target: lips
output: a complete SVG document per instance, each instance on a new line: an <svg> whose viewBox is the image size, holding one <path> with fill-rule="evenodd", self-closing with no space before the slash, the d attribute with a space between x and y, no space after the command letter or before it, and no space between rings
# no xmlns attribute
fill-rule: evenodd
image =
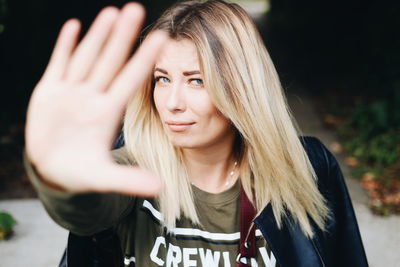
<svg viewBox="0 0 400 267"><path fill-rule="evenodd" d="M191 126L195 124L195 122L191 122L175 121L167 121L166 123L171 131L178 132L182 132L188 130Z"/></svg>
<svg viewBox="0 0 400 267"><path fill-rule="evenodd" d="M195 123L193 122L189 122L173 121L167 121L166 123L169 125L191 125Z"/></svg>

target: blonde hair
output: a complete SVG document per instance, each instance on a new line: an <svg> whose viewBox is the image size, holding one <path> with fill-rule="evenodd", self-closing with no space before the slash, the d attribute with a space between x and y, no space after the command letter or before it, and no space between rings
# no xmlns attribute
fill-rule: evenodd
<svg viewBox="0 0 400 267"><path fill-rule="evenodd" d="M173 40L189 39L196 45L205 86L213 102L220 112L231 121L236 130L239 141L234 149L239 152L241 165L240 178L244 189L250 199L255 199L255 206L258 213L270 202L278 225L282 226L282 218L290 213L299 224L303 232L310 238L314 235L308 216L323 230L329 213L328 208L323 197L316 186L316 175L301 143L293 119L290 114L277 73L266 49L250 17L239 5L217 0L208 1L190 1L179 3L165 12L151 29L166 31ZM153 85L152 76L147 81L131 101L127 109L123 129L127 149L132 159L140 166L153 171L162 178L164 185L162 193L158 198L161 211L164 217L164 225L169 229L175 228L175 221L183 215L199 225L199 220L194 203L190 184L180 149L173 146L165 134L152 97Z"/></svg>

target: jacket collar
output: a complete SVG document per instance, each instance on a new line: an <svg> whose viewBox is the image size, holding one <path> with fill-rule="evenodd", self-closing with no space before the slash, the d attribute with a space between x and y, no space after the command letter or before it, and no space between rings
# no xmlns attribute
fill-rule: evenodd
<svg viewBox="0 0 400 267"><path fill-rule="evenodd" d="M272 205L269 203L254 221L257 227L262 233L268 245L272 251L280 267L290 267L294 266L303 267L308 266L319 267L323 267L325 266L319 252L318 251L314 241L306 237L300 228L300 226L291 219L289 214L286 218L282 218L282 227L279 229L272 210Z"/></svg>

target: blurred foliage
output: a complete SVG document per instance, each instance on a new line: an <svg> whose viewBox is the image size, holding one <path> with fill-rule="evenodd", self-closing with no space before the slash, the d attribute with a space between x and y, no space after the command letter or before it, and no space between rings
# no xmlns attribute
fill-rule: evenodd
<svg viewBox="0 0 400 267"><path fill-rule="evenodd" d="M13 228L17 222L16 221L9 213L5 212L0 212L0 240L6 239L10 238L13 233Z"/></svg>
<svg viewBox="0 0 400 267"><path fill-rule="evenodd" d="M400 129L389 129L375 135L371 135L368 138L368 129L372 128L371 124L369 124L365 131L361 128L351 128L356 125L351 125L351 120L349 124L340 128L342 135L345 139L344 146L346 150L351 152L355 157L373 166L380 168L388 166L392 164L397 160L400 160ZM359 122L365 121L366 117L362 117L359 121L355 121L355 124Z"/></svg>
<svg viewBox="0 0 400 267"><path fill-rule="evenodd" d="M351 154L361 161L369 165L383 168L395 163L398 160L400 160L400 108L400 92L391 97L372 100L356 101L355 105L347 107L347 113L343 107L329 110L328 112L333 115L345 118L343 123L338 126L338 132L345 141L344 144L345 149L351 152Z"/></svg>
<svg viewBox="0 0 400 267"><path fill-rule="evenodd" d="M332 125L337 131L345 149L352 159L353 176L359 177L362 185L367 191L370 198L370 205L375 213L383 215L388 215L392 213L400 213L400 108L400 93L394 93L392 97L369 100L357 100L355 105L349 105L345 108L340 108L336 107L325 111L330 114L325 117L325 121Z"/></svg>

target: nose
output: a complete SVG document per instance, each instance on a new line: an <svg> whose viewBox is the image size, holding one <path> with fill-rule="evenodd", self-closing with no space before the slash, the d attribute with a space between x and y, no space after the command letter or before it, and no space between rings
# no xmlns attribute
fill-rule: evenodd
<svg viewBox="0 0 400 267"><path fill-rule="evenodd" d="M167 98L167 102L166 105L167 109L171 112L181 112L185 110L186 106L183 87L181 84L176 82L177 83L172 83L171 86L170 90L168 90L169 94Z"/></svg>

